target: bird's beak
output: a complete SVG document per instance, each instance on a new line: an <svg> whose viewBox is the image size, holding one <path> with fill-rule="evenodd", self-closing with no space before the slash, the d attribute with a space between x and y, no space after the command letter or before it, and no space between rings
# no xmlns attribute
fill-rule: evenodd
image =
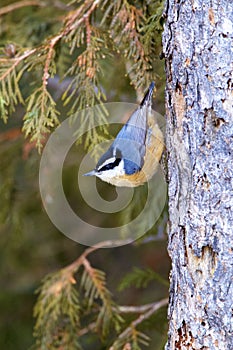
<svg viewBox="0 0 233 350"><path fill-rule="evenodd" d="M94 176L95 174L95 170L93 170L87 173L83 174L83 176Z"/></svg>

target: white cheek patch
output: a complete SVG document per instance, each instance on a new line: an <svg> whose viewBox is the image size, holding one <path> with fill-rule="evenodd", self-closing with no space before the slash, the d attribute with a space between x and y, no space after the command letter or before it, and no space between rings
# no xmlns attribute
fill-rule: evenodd
<svg viewBox="0 0 233 350"><path fill-rule="evenodd" d="M117 159L114 157L110 158L109 158L97 168L97 171L104 166L110 163L112 163Z"/></svg>
<svg viewBox="0 0 233 350"><path fill-rule="evenodd" d="M125 161L121 160L118 166L117 166L113 169L106 170L101 172L96 172L96 176L105 181L108 181L108 179L114 178L125 174L124 167L124 162ZM108 162L106 164L110 163L109 162L109 159ZM101 167L103 166L102 164Z"/></svg>

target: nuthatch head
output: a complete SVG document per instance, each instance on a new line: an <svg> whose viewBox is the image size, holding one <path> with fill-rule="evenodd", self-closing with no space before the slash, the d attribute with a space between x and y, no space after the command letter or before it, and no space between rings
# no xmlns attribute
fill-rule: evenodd
<svg viewBox="0 0 233 350"><path fill-rule="evenodd" d="M90 176L97 176L102 180L117 186L135 187L140 185L149 180L157 170L157 167L161 158L164 146L163 139L163 135L153 115L151 110L153 90L155 85L152 81L140 105L133 113L127 122L118 133L114 141L106 152L100 158L94 170L83 175Z"/></svg>

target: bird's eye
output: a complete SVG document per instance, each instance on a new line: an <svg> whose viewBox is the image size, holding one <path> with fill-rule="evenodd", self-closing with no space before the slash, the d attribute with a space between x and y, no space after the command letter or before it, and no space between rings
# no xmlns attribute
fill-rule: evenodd
<svg viewBox="0 0 233 350"><path fill-rule="evenodd" d="M121 160L121 158L117 158L113 161L115 162L111 162L107 164L106 164L102 167L98 169L98 173L99 172L105 171L113 169L118 166Z"/></svg>

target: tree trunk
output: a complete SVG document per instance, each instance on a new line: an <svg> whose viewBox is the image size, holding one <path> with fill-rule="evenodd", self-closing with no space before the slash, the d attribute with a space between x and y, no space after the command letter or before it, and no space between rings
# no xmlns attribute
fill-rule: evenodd
<svg viewBox="0 0 233 350"><path fill-rule="evenodd" d="M166 95L168 169L169 185L169 244L168 248L172 263L169 311L169 334L166 349L209 349L228 350L233 349L233 322L232 315L233 293L233 240L232 236L233 224L233 120L232 116L233 112L233 52L232 48L233 38L233 0L167 0L165 10L166 21L163 42L167 76Z"/></svg>

